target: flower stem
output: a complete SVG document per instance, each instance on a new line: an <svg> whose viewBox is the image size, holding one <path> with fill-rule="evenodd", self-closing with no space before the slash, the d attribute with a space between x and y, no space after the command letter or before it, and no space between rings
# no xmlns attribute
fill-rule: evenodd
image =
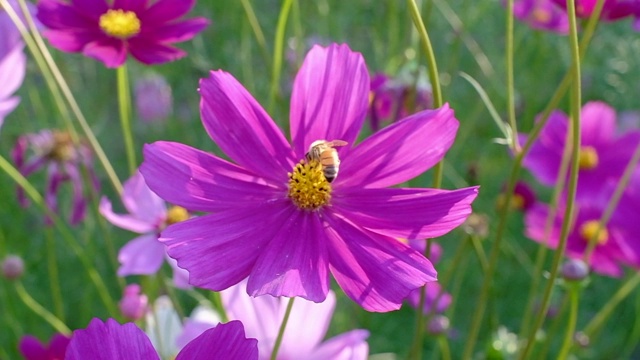
<svg viewBox="0 0 640 360"><path fill-rule="evenodd" d="M577 27L574 0L567 0L567 12L569 17L570 31L569 39L572 57L572 86L570 106L571 106L571 113L572 155L570 169L570 175L567 192L566 207L561 228L560 239L554 256L549 278L547 282L541 304L540 311L529 334L524 350L521 354L520 359L526 359L533 346L536 332L542 325L549 306L551 293L557 276L561 261L564 255L573 217L578 176L579 166L579 157L574 155L579 153L580 143L580 122L581 100L580 55L578 42Z"/></svg>
<svg viewBox="0 0 640 360"><path fill-rule="evenodd" d="M120 120L125 144L128 165L130 174L134 175L137 165L131 123L131 98L126 63L116 69L117 75L117 82L118 100Z"/></svg>
<svg viewBox="0 0 640 360"><path fill-rule="evenodd" d="M438 338L438 344L443 357L440 357L444 360L451 360L451 353L449 345L447 339L446 335L440 335Z"/></svg>
<svg viewBox="0 0 640 360"><path fill-rule="evenodd" d="M46 237L47 255L48 269L51 292L55 313L58 318L64 321L64 310L61 290L60 285L57 259L55 241L50 227L46 227L45 230Z"/></svg>
<svg viewBox="0 0 640 360"><path fill-rule="evenodd" d="M568 356L573 343L577 319L579 300L580 289L580 285L572 283L573 284L569 284L569 300L570 308L569 317L567 321L567 326L563 343L557 359L562 360L566 359Z"/></svg>
<svg viewBox="0 0 640 360"><path fill-rule="evenodd" d="M507 7L506 11L507 15L506 28L506 45L505 58L507 77L507 97L508 117L511 130L511 148L517 153L519 150L515 109L515 96L514 73L514 16L513 14L514 0L507 0Z"/></svg>
<svg viewBox="0 0 640 360"><path fill-rule="evenodd" d="M269 63L269 56L267 48L266 41L264 34L261 29L260 24L253 8L249 0L241 0L241 4L247 16L247 20L248 20L254 34L257 42L260 49L265 62L265 64Z"/></svg>
<svg viewBox="0 0 640 360"><path fill-rule="evenodd" d="M212 291L210 297L211 300L215 308L218 312L221 318L222 322L226 323L230 320L229 319L223 304L222 301L221 296L219 292Z"/></svg>
<svg viewBox="0 0 640 360"><path fill-rule="evenodd" d="M613 311L640 283L640 272L635 272L633 276L628 279L600 310L591 320L584 329L584 333L590 338L596 334L597 332L611 315Z"/></svg>
<svg viewBox="0 0 640 360"><path fill-rule="evenodd" d="M15 286L16 291L18 295L25 305L44 320L50 324L57 331L63 334L67 335L71 335L71 330L58 318L41 305L34 299L29 294L24 287L20 281L16 281Z"/></svg>
<svg viewBox="0 0 640 360"><path fill-rule="evenodd" d="M282 66L285 31L288 18L292 6L293 0L284 0L280 12L277 24L274 45L274 49L272 65L272 76L269 97L269 113L273 113L276 99L279 95L279 84Z"/></svg>
<svg viewBox="0 0 640 360"><path fill-rule="evenodd" d="M276 360L278 352L282 342L284 334L289 318L293 305L295 297L291 297L288 302L284 317L279 330L270 358L272 360Z"/></svg>
<svg viewBox="0 0 640 360"><path fill-rule="evenodd" d="M422 341L424 336L424 328L426 320L424 313L424 307L426 300L426 286L422 286L420 289L420 296L417 308L416 309L416 330L414 338L414 342L411 351L412 356L410 358L421 359L422 355L422 349L423 345ZM429 258L431 250L432 240L427 238L427 245L425 249L425 257Z"/></svg>

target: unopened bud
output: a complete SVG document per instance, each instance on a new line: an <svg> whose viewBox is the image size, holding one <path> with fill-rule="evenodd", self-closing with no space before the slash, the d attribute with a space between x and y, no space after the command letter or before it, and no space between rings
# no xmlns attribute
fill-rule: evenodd
<svg viewBox="0 0 640 360"><path fill-rule="evenodd" d="M447 333L449 329L450 322L447 316L441 315L434 315L430 320L428 324L427 329L428 333L432 335L443 335Z"/></svg>
<svg viewBox="0 0 640 360"><path fill-rule="evenodd" d="M148 297L141 293L141 289L139 285L135 284L126 285L123 296L119 303L119 307L124 317L133 320L138 320L144 316L148 308Z"/></svg>
<svg viewBox="0 0 640 360"><path fill-rule="evenodd" d="M580 259L569 259L563 264L562 269L562 275L566 281L580 281L584 279L589 273L589 266L585 262Z"/></svg>
<svg viewBox="0 0 640 360"><path fill-rule="evenodd" d="M10 280L15 280L22 276L24 272L24 263L21 257L14 255L8 255L2 262L1 269L2 267L2 273L4 277Z"/></svg>

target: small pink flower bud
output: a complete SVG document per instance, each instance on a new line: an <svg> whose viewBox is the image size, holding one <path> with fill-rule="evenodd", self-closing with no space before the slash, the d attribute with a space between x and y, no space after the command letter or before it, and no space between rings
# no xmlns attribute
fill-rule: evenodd
<svg viewBox="0 0 640 360"><path fill-rule="evenodd" d="M432 335L445 335L448 331L450 326L450 322L447 316L441 315L434 315L430 320L428 324L427 329L428 333Z"/></svg>
<svg viewBox="0 0 640 360"><path fill-rule="evenodd" d="M569 259L563 264L562 269L562 275L566 281L580 281L584 279L589 273L589 266L583 261L579 259Z"/></svg>
<svg viewBox="0 0 640 360"><path fill-rule="evenodd" d="M131 284L126 286L123 296L119 303L119 308L125 318L132 320L138 320L144 316L148 307L148 297L141 293L141 287L137 284Z"/></svg>
<svg viewBox="0 0 640 360"><path fill-rule="evenodd" d="M20 256L14 255L8 255L2 262L1 269L2 267L2 273L4 277L10 280L15 280L22 276L24 269L24 263Z"/></svg>

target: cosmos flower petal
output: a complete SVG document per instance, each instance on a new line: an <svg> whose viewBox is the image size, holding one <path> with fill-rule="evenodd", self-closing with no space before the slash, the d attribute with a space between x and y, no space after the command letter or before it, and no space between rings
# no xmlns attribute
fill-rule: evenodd
<svg viewBox="0 0 640 360"><path fill-rule="evenodd" d="M580 127L581 127L581 143L593 146L597 146L611 142L614 138L616 125L616 113L614 109L604 102L593 101L587 103L582 107Z"/></svg>
<svg viewBox="0 0 640 360"><path fill-rule="evenodd" d="M140 236L130 241L119 250L118 259L121 265L118 271L118 276L139 275L149 275L157 273L163 263L165 254L165 248L158 240L157 234L153 233Z"/></svg>
<svg viewBox="0 0 640 360"><path fill-rule="evenodd" d="M220 324L211 329L207 330L184 347L175 359L178 360L249 360L258 359L258 343L256 339L246 339L243 326L241 322L236 320L224 324Z"/></svg>
<svg viewBox="0 0 640 360"><path fill-rule="evenodd" d="M107 12L109 8L106 0L71 0L73 8L77 9L79 13L91 19L96 20L103 14ZM39 7L41 2L39 2L38 5Z"/></svg>
<svg viewBox="0 0 640 360"><path fill-rule="evenodd" d="M446 104L439 109L422 111L389 126L373 134L352 150L348 157L343 157L340 168L340 175L335 182L336 189L349 187L370 188L392 186L409 180L419 175L440 161L453 143L459 124L449 106Z"/></svg>
<svg viewBox="0 0 640 360"><path fill-rule="evenodd" d="M123 184L122 200L128 212L137 218L157 226L164 220L167 210L164 202L161 198L149 189L142 174L137 170L134 175Z"/></svg>
<svg viewBox="0 0 640 360"><path fill-rule="evenodd" d="M436 272L430 261L416 251L396 239L380 235L357 227L340 217L328 212L326 218L330 226L325 229L329 239L328 241L331 271L339 285L349 297L368 311L377 312L385 312L398 309L412 290L432 281L436 281Z"/></svg>
<svg viewBox="0 0 640 360"><path fill-rule="evenodd" d="M334 337L326 341L313 351L308 358L310 360L321 360L325 359L342 360L364 360L368 358L369 348L368 344L366 340L369 336L369 331L359 329L347 332Z"/></svg>
<svg viewBox="0 0 640 360"><path fill-rule="evenodd" d="M265 178L272 179L283 183L287 181L286 174L293 168L294 162L290 146L281 131L269 116L252 96L231 74L221 71L212 71L209 78L200 80L200 91L202 98L200 106L203 123L209 135L225 154L239 165Z"/></svg>
<svg viewBox="0 0 640 360"><path fill-rule="evenodd" d="M115 68L121 66L126 61L127 51L124 42L121 40L104 36L87 44L83 49L83 55L91 57L104 63L107 68Z"/></svg>
<svg viewBox="0 0 640 360"><path fill-rule="evenodd" d="M137 233L146 233L155 230L156 225L132 215L123 215L113 212L111 203L105 196L100 200L99 211L110 223L118 227Z"/></svg>
<svg viewBox="0 0 640 360"><path fill-rule="evenodd" d="M301 358L303 354L313 354L320 343L325 336L334 312L336 301L336 295L331 291L329 291L324 302L318 303L296 299L292 308L283 339L279 354L283 358ZM335 359L332 357L327 357L324 359ZM281 301L281 304L286 304L286 301ZM313 323L313 327L308 325Z"/></svg>
<svg viewBox="0 0 640 360"><path fill-rule="evenodd" d="M11 97L11 98L0 100L0 127L1 127L5 117L10 113L18 106L20 102L20 98L18 97Z"/></svg>
<svg viewBox="0 0 640 360"><path fill-rule="evenodd" d="M96 36L93 32L82 29L76 30L47 30L43 32L43 35L50 41L52 45L60 50L70 52L80 52L89 43L95 40Z"/></svg>
<svg viewBox="0 0 640 360"><path fill-rule="evenodd" d="M72 6L57 0L40 0L38 3L37 17L40 22L49 28L54 29L81 29L86 30L93 27L91 20L76 11L76 9ZM75 3L83 3L83 1L76 0Z"/></svg>
<svg viewBox="0 0 640 360"><path fill-rule="evenodd" d="M546 204L536 203L525 215L525 235L530 238L551 248L556 248L560 237L560 224L556 219L550 230L549 235L545 234L546 223L549 212L549 208ZM557 211L563 211L561 208Z"/></svg>
<svg viewBox="0 0 640 360"><path fill-rule="evenodd" d="M179 266L189 272L189 284L215 291L221 291L237 283L248 276L262 250L279 229L275 224L281 223L292 214L293 208L288 202L281 201L252 207L235 208L195 218L171 225L163 231L159 240L166 245L169 256L177 260Z"/></svg>
<svg viewBox="0 0 640 360"><path fill-rule="evenodd" d="M143 11L148 6L149 0L114 0L112 8L117 9L122 9L126 11L131 11L135 13L139 13Z"/></svg>
<svg viewBox="0 0 640 360"><path fill-rule="evenodd" d="M210 154L179 143L159 141L144 147L145 160L140 169L149 188L165 200L173 204L178 205L190 210L201 211L222 211L232 207L241 207L263 201L284 196L284 187L279 189L267 183L244 169ZM171 175L170 181L167 181L167 174Z"/></svg>
<svg viewBox="0 0 640 360"><path fill-rule="evenodd" d="M184 269L179 267L176 260L166 256L167 261L172 269L173 271L173 279L174 285L178 288L183 289L187 289L191 288L191 286L188 281L189 281L189 273ZM163 249L164 252L164 246Z"/></svg>
<svg viewBox="0 0 640 360"><path fill-rule="evenodd" d="M183 50L172 46L157 42L152 42L156 39L151 40L144 37L137 37L129 40L129 50L132 56L144 64L151 65L177 60L187 55L187 53Z"/></svg>
<svg viewBox="0 0 640 360"><path fill-rule="evenodd" d="M43 344L35 337L30 335L26 335L21 338L18 348L20 352L25 359L43 360L47 360L49 355L47 350Z"/></svg>
<svg viewBox="0 0 640 360"><path fill-rule="evenodd" d="M478 194L478 187L471 187L455 190L415 189L406 188L362 189L351 191L343 196L336 195L332 200L334 211L338 212L360 226L391 237L411 239L430 238L441 236L463 223L471 213L471 204Z"/></svg>
<svg viewBox="0 0 640 360"><path fill-rule="evenodd" d="M144 12L139 15L141 22L152 25L163 24L179 18L187 14L195 4L196 0L158 0Z"/></svg>
<svg viewBox="0 0 640 360"><path fill-rule="evenodd" d="M527 168L536 178L541 183L548 186L552 186L557 179L561 161L561 155L563 152L563 147L566 141L567 127L567 116L560 111L553 111L547 122L543 128L538 139L533 144L523 160L523 167Z"/></svg>
<svg viewBox="0 0 640 360"><path fill-rule="evenodd" d="M105 324L99 318L94 318L89 324L86 329L75 330L66 352L65 360L82 360L86 359L107 360L145 360L160 359L149 339L142 330L132 323L121 325L112 319L108 319Z"/></svg>
<svg viewBox="0 0 640 360"><path fill-rule="evenodd" d="M0 84L3 84L0 88L0 101L1 101L13 94L20 86L23 82L26 71L26 56L23 51L21 46L15 46L9 53L5 54L3 58L0 59Z"/></svg>
<svg viewBox="0 0 640 360"><path fill-rule="evenodd" d="M49 351L51 355L52 355L54 359L64 359L66 350L70 341L70 337L57 333L52 336L52 337L49 343Z"/></svg>
<svg viewBox="0 0 640 360"><path fill-rule="evenodd" d="M246 291L252 296L266 295L293 297L298 296L316 302L321 302L325 300L329 286L328 258L323 227L319 217L315 213L304 211L296 211L285 220L278 225L279 230L266 246L252 270Z"/></svg>
<svg viewBox="0 0 640 360"><path fill-rule="evenodd" d="M370 84L368 71L361 54L352 52L347 45L340 45L334 44L326 48L315 46L308 53L295 79L292 92L290 113L291 133L293 145L297 158L302 158L313 141L320 140L343 140L353 145L356 140L368 109ZM348 146L339 150L341 155L348 151Z"/></svg>
<svg viewBox="0 0 640 360"><path fill-rule="evenodd" d="M201 18L194 18L175 23L166 24L153 29L152 28L154 41L165 43L170 43L186 41L191 39L205 28L210 23L209 19Z"/></svg>

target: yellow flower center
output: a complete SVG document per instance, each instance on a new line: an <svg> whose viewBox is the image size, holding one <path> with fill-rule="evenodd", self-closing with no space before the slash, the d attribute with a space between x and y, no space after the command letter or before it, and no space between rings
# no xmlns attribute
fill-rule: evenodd
<svg viewBox="0 0 640 360"><path fill-rule="evenodd" d="M173 206L168 210L166 220L166 225L169 225L184 221L188 219L189 219L189 215L188 211L184 208L179 206Z"/></svg>
<svg viewBox="0 0 640 360"><path fill-rule="evenodd" d="M579 166L581 170L589 170L593 169L598 166L599 158L596 149L590 146L585 146L580 149L579 156Z"/></svg>
<svg viewBox="0 0 640 360"><path fill-rule="evenodd" d="M532 15L533 19L540 23L544 24L548 23L551 19L551 15L549 11L542 9L538 8L533 11Z"/></svg>
<svg viewBox="0 0 640 360"><path fill-rule="evenodd" d="M580 234L584 241L588 242L595 237L597 231L597 236L595 240L598 245L603 245L607 243L608 239L608 232L605 228L601 228L598 232L599 226L599 220L591 220L586 222L581 226L580 230Z"/></svg>
<svg viewBox="0 0 640 360"><path fill-rule="evenodd" d="M509 208L515 210L522 210L524 206L525 201L523 197L521 195L517 194L513 194L510 201ZM502 209L503 206L505 206L505 202L506 198L505 194L500 193L498 196L496 205L498 209Z"/></svg>
<svg viewBox="0 0 640 360"><path fill-rule="evenodd" d="M331 186L324 176L321 164L317 161L313 160L306 162L303 160L295 166L292 173L289 173L289 190L288 195L299 208L306 210L316 210L329 202L331 195Z"/></svg>
<svg viewBox="0 0 640 360"><path fill-rule="evenodd" d="M141 25L140 21L135 13L131 11L125 11L121 9L110 9L104 14L100 16L99 23L100 28L107 34L114 37L122 39L127 39L138 34L140 31Z"/></svg>
<svg viewBox="0 0 640 360"><path fill-rule="evenodd" d="M63 131L53 131L53 146L49 152L48 157L53 160L60 162L65 162L70 161L74 159L76 155L76 151L70 133Z"/></svg>

